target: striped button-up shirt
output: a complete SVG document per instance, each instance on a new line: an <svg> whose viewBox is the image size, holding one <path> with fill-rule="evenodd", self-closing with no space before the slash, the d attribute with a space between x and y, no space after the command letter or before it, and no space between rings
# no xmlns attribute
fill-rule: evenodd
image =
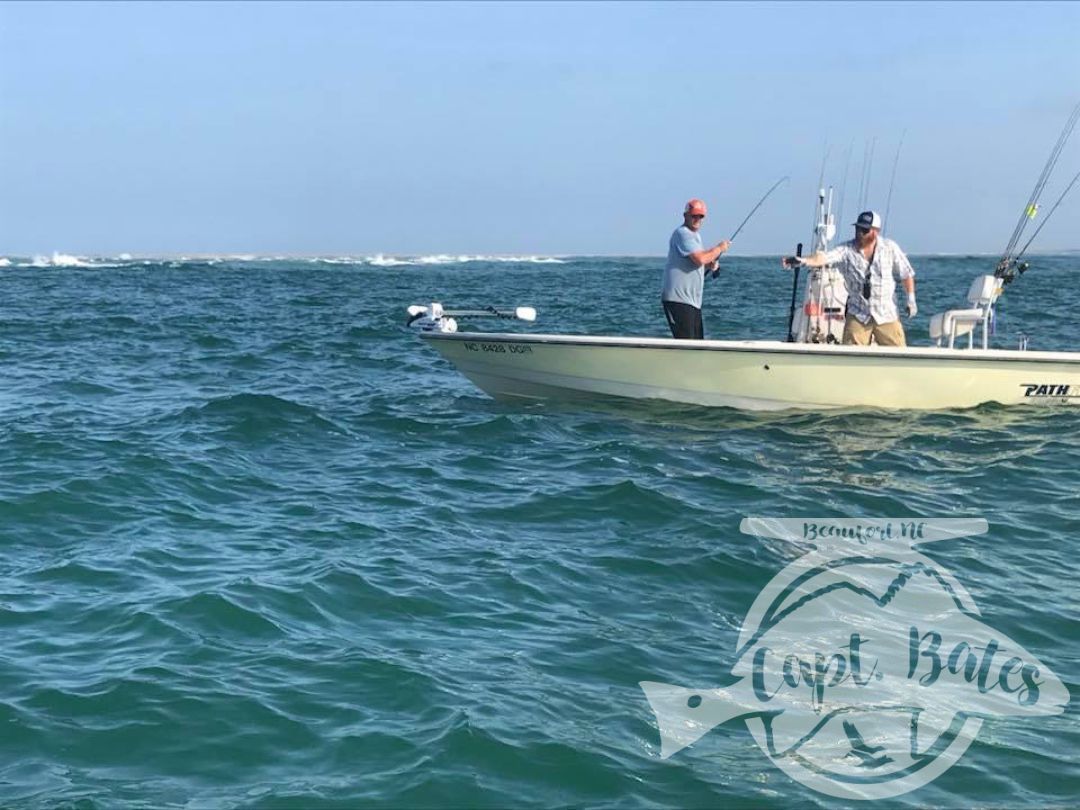
<svg viewBox="0 0 1080 810"><path fill-rule="evenodd" d="M898 321L899 317L894 297L897 279L901 280L914 277L915 273L907 257L894 241L879 236L871 263L866 261L855 240L846 242L826 252L824 256L828 264L837 268L843 274L848 292L847 313L865 325L872 318L878 325ZM869 297L863 296L869 278Z"/></svg>

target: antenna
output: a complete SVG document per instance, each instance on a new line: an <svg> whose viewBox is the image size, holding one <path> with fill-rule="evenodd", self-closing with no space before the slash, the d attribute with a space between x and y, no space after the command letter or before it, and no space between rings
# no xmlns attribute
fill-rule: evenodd
<svg viewBox="0 0 1080 810"><path fill-rule="evenodd" d="M819 198L824 194L824 180L826 167L831 148L826 140L817 187ZM819 202L815 201L813 216L812 220L814 223L814 230L816 233L818 215L820 206ZM813 233L812 235L811 243L813 243Z"/></svg>

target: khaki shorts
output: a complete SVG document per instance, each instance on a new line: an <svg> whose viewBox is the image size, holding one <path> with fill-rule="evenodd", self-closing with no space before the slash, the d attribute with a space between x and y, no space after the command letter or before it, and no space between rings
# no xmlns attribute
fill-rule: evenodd
<svg viewBox="0 0 1080 810"><path fill-rule="evenodd" d="M867 324L863 324L853 317L849 315L846 320L843 338L843 343L850 345L870 345L872 337L880 346L906 346L906 337L902 326L899 320L883 324L877 324L873 319Z"/></svg>

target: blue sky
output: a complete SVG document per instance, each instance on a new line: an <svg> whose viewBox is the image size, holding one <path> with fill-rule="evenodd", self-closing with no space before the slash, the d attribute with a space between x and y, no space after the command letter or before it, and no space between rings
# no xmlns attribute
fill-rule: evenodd
<svg viewBox="0 0 1080 810"><path fill-rule="evenodd" d="M685 199L697 195L710 203L705 238L724 239L777 177L792 175L739 237L736 253L779 253L808 238L815 186L827 144L832 145L827 175L839 187L851 145L844 219L853 219L865 146L876 138L868 202L883 212L898 141L906 130L887 231L910 252L1000 252L1068 113L1080 98L1080 4L756 4L0 3L0 254L73 253L447 254L662 254ZM1038 240L1042 249L1080 248L1080 191L1066 201ZM1063 156L1049 197L1080 170L1080 132Z"/></svg>

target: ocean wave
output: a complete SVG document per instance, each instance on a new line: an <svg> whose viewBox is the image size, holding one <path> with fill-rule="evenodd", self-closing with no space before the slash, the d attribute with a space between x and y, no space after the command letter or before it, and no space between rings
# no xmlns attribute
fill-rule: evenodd
<svg viewBox="0 0 1080 810"><path fill-rule="evenodd" d="M113 268L123 266L121 260L104 257L88 257L62 253L54 251L51 255L35 255L29 258L23 257L0 258L0 267L35 268Z"/></svg>
<svg viewBox="0 0 1080 810"><path fill-rule="evenodd" d="M422 256L415 259L416 264L450 264L480 262L517 263L556 264L564 264L566 259L533 255L525 256L461 255L455 256L439 254L441 255Z"/></svg>
<svg viewBox="0 0 1080 810"><path fill-rule="evenodd" d="M353 265L363 261L354 257L345 256L341 257L306 257L299 260L308 264L348 265Z"/></svg>
<svg viewBox="0 0 1080 810"><path fill-rule="evenodd" d="M199 405L188 406L179 416L183 421L191 420L204 428L213 427L236 439L251 442L291 439L304 435L345 434L343 428L320 414L316 408L291 400L268 394L241 393L212 399Z"/></svg>
<svg viewBox="0 0 1080 810"><path fill-rule="evenodd" d="M412 264L412 262L406 259L397 259L393 257L387 257L382 254L378 254L372 257L360 261L374 266L395 266Z"/></svg>
<svg viewBox="0 0 1080 810"><path fill-rule="evenodd" d="M567 259L553 256L525 255L519 256L470 254L454 255L449 254L407 255L396 256L379 253L370 256L340 257L310 257L302 260L314 264L345 265L365 265L385 267L427 265L447 265L488 262L493 263L547 264L565 264Z"/></svg>
<svg viewBox="0 0 1080 810"><path fill-rule="evenodd" d="M90 267L94 265L93 261L83 257L61 253L54 251L51 256L35 255L28 264L21 266L42 267Z"/></svg>
<svg viewBox="0 0 1080 810"><path fill-rule="evenodd" d="M475 263L564 264L569 260L564 257L533 255L442 254L394 255L379 253L367 255L311 256L292 256L241 254L214 254L167 256L135 256L129 253L122 253L115 256L102 256L90 257L54 252L50 255L36 255L30 258L0 258L0 267L12 266L23 267L115 267L137 265L148 266L157 265L180 266L187 264L214 265L229 263L245 264L292 263L309 265L390 267L407 266L449 265Z"/></svg>

